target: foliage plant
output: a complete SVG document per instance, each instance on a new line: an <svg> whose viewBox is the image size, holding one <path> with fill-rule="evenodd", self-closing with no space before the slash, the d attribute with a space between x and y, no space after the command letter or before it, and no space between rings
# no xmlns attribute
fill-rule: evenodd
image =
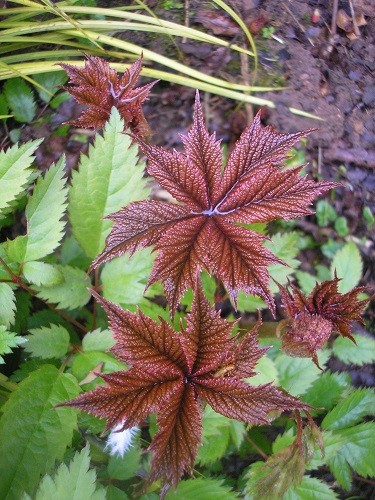
<svg viewBox="0 0 375 500"><path fill-rule="evenodd" d="M358 321L368 301L358 284L362 271L360 255L353 241L343 243L333 256L331 268L318 267L316 277L298 270L298 252L310 243L295 230L270 234L267 224L280 219L284 225L301 216L314 213L309 207L317 196L337 186L335 182L311 180L300 172L302 167L285 164L286 155L296 141L311 131L285 135L261 124L261 115L243 132L224 165L220 142L207 129L197 93L192 127L183 140L184 153L151 146L142 106L153 84L136 86L142 60L137 60L120 78L106 61L89 55L84 68L63 64L70 78L64 88L87 107L74 123L98 129L93 143L68 181L63 157L42 174L32 166L39 141L17 144L0 153L0 225L6 239L0 245L0 356L6 370L0 377L2 415L0 421L0 497L8 499L80 498L84 499L169 498L233 498L335 499L337 487L349 492L354 474L367 478L375 474L371 453L374 446L374 392L368 388L353 388L347 374L326 369L331 354L347 364L362 365L374 361L374 341L352 330L352 321ZM147 171L175 200L150 200L150 188L140 150L147 159ZM262 316L278 317L278 291L288 318L262 322ZM243 324L244 312L259 312L251 326ZM220 305L231 301L230 317L223 317ZM229 473L234 456L244 464L236 471ZM322 470L333 475L330 484L320 479ZM273 420L278 436L267 433ZM24 212L25 224L18 223Z"/></svg>
<svg viewBox="0 0 375 500"><path fill-rule="evenodd" d="M111 59L116 70L123 72L130 66L122 61L143 56L148 65L142 70L144 76L178 84L244 102L275 108L275 102L252 94L282 88L259 86L240 83L240 74L233 82L222 78L215 77L192 67L183 61L176 41L181 37L198 43L227 48L234 58L242 53L253 60L254 73L256 74L258 63L257 49L253 38L247 26L238 14L225 2L218 0L212 2L216 7L225 11L239 27L245 41L244 46L184 25L159 18L142 0L134 0L133 5L101 8L96 6L95 0L83 2L72 0L57 2L50 0L9 0L7 8L0 10L0 80L17 79L21 78L39 88L44 88L43 82L38 81L40 77L51 72L56 73L56 63L64 61L68 64L82 65L82 52ZM128 40L134 32L153 35L170 40L177 51L176 56L167 57ZM318 118L300 109L290 108L291 113Z"/></svg>

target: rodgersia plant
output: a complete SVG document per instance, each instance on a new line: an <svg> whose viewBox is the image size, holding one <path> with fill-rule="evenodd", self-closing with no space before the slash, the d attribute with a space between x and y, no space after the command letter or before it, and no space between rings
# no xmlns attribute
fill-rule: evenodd
<svg viewBox="0 0 375 500"><path fill-rule="evenodd" d="M55 460L61 461L79 421L80 430L97 447L89 435L112 431L101 448L114 456L97 454L107 464L99 479L109 483L123 481L123 491L161 490L161 495L174 495L172 486L178 488L176 496L190 498L200 486L227 498L235 498L228 485L220 482L209 467L227 452L240 448L242 453L259 450L260 432L248 426L268 426L276 417L281 426L287 417L297 421L275 444L274 453L263 467L253 463L243 474L245 494L281 496L291 488L320 488L329 499L336 494L322 482L303 474L308 467L328 466L342 488L350 489L351 469L368 477L373 470L355 446L366 449L370 427L361 419L370 413L374 398L369 389L345 391L345 376L318 369L307 356L324 369L328 356L316 353L335 331L350 339L350 322L358 320L367 301L356 298L362 287L339 293L337 276L316 285L308 297L288 281L281 253L256 225L313 214L310 206L316 197L338 185L333 182L312 180L300 173L302 167L285 168L283 163L292 145L310 131L284 135L261 125L260 113L237 141L224 167L220 142L208 132L197 93L192 128L183 140L184 152L169 151L143 141L149 130L141 105L154 83L136 87L142 60L135 62L121 78L103 59L88 56L84 69L64 65L70 79L66 87L79 103L88 105L74 125L103 129L73 175L69 189L63 176L63 159L38 180L26 207L27 233L0 245L0 293L8 309L0 308L0 355L25 342L25 357L13 381L2 381L10 394L0 425L0 468L11 472L0 486L0 496L34 494L41 474L52 474L43 479L38 490L52 497L58 485L69 488L80 470L75 496L102 498L107 494L101 486L95 489L95 472L89 468L87 447L54 474L51 469ZM279 281L281 296L288 318L272 329L281 331L281 347L294 358L259 345L258 334L263 325L260 313L254 327L243 333L236 322L225 319L211 302L215 292L224 288L236 309L241 291L262 299L276 317L273 279ZM38 144L31 143L1 155L8 187L0 208L5 216L17 208L20 197L33 180L30 157ZM147 158L147 171L176 201L172 202L149 200L143 164L138 161L138 146ZM310 417L323 409L327 412L320 432ZM364 363L373 359L360 338L354 333ZM193 475L196 467L203 469L206 479L183 480L184 474ZM140 437L149 442L150 464L140 451ZM66 237L64 217L67 203L71 233ZM24 322L29 333L25 340L15 334ZM169 311L160 306L161 281ZM119 495L116 486L107 487L108 495ZM340 346L333 340L332 350L339 356ZM109 318L109 331L98 304ZM51 309L40 310L40 300ZM324 458L319 450L326 445ZM28 470L26 480L20 472ZM308 419L303 429L302 416Z"/></svg>

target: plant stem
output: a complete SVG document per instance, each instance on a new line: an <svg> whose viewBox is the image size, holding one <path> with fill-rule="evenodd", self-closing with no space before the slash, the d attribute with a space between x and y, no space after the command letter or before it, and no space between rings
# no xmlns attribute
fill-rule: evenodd
<svg viewBox="0 0 375 500"><path fill-rule="evenodd" d="M258 453L265 461L269 458L267 454L265 454L261 448L252 440L249 436L245 435L245 438L248 442Z"/></svg>

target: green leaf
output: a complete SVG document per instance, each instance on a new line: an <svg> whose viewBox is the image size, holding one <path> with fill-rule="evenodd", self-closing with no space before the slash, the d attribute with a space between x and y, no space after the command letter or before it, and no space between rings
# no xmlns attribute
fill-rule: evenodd
<svg viewBox="0 0 375 500"><path fill-rule="evenodd" d="M348 477L346 463L357 473L364 477L371 477L375 476L375 462L373 459L373 452L375 445L375 424L372 422L366 422L347 429L340 430L339 434L343 441L343 445L332 460L329 461L330 468L332 467L334 474L339 473L339 478L345 483L345 487L349 486L347 479ZM343 467L344 473L340 476L339 467Z"/></svg>
<svg viewBox="0 0 375 500"><path fill-rule="evenodd" d="M296 487L291 488L283 497L283 500L334 500L339 498L335 492L324 482L316 478L308 476L304 476L300 484Z"/></svg>
<svg viewBox="0 0 375 500"><path fill-rule="evenodd" d="M9 499L16 499L20 497L23 490L32 495L39 481L40 475L46 473L54 464L55 460L62 460L66 448L71 442L77 419L76 411L70 408L54 408L55 405L78 395L79 388L75 379L71 375L62 373L52 365L44 365L19 384L18 389L11 394L8 401L3 407L3 415L0 421L0 470L5 472L0 483L0 498Z"/></svg>
<svg viewBox="0 0 375 500"><path fill-rule="evenodd" d="M361 420L365 415L375 415L375 392L369 388L362 388L354 391L327 414L321 424L322 428L328 430L334 430L341 429L352 426Z"/></svg>
<svg viewBox="0 0 375 500"><path fill-rule="evenodd" d="M24 276L28 282L37 285L51 286L59 284L64 280L61 273L55 266L42 262L34 261L30 261L25 263L22 270Z"/></svg>
<svg viewBox="0 0 375 500"><path fill-rule="evenodd" d="M321 227L325 227L329 225L329 223L334 221L337 217L337 213L330 203L324 199L320 200L316 203L316 214L318 225Z"/></svg>
<svg viewBox="0 0 375 500"><path fill-rule="evenodd" d="M357 286L362 276L362 271L363 265L361 256L357 247L353 241L348 242L344 247L337 252L334 257L331 264L331 273L333 277L336 270L337 277L342 279L337 286L340 293L345 293Z"/></svg>
<svg viewBox="0 0 375 500"><path fill-rule="evenodd" d="M132 440L132 444L130 449L124 453L122 457L115 456L111 456L108 462L108 474L111 479L122 480L126 480L132 478L136 473L140 466L141 452L139 441L135 435Z"/></svg>
<svg viewBox="0 0 375 500"><path fill-rule="evenodd" d="M64 238L62 244L60 248L60 260L61 264L68 265L79 268L83 270L87 270L91 263L91 259L87 257L82 248L77 241L73 236L69 236Z"/></svg>
<svg viewBox="0 0 375 500"><path fill-rule="evenodd" d="M349 234L349 230L347 220L345 217L341 216L335 220L334 226L336 231L339 236L344 237L348 235Z"/></svg>
<svg viewBox="0 0 375 500"><path fill-rule="evenodd" d="M146 198L149 192L146 186L146 181L143 177L144 171L144 164L138 162L138 147L131 144L131 138L123 133L124 124L117 110L113 108L109 122L105 126L103 135L96 135L95 144L90 147L88 156L82 156L78 171L73 171L69 200L69 213L73 234L89 257L94 258L104 247L104 241L110 230L112 223L103 217L118 210L130 202Z"/></svg>
<svg viewBox="0 0 375 500"><path fill-rule="evenodd" d="M51 93L49 94L39 87L35 87L40 99L46 103L49 103L52 98L58 91L60 86L64 85L68 78L64 71L55 71L57 72L42 73L34 75L33 79L47 89Z"/></svg>
<svg viewBox="0 0 375 500"><path fill-rule="evenodd" d="M262 356L264 357L260 358L254 370L259 373L251 378L246 379L248 383L254 386L260 385L272 382L276 385L279 385L278 371L273 360L266 356Z"/></svg>
<svg viewBox="0 0 375 500"><path fill-rule="evenodd" d="M103 295L106 299L118 304L138 304L142 297L151 271L153 259L150 249L143 249L138 251L131 257L127 254L106 263L101 274L101 279L103 287Z"/></svg>
<svg viewBox="0 0 375 500"><path fill-rule="evenodd" d="M31 181L32 171L30 167L34 159L33 154L43 140L37 140L28 142L20 146L14 145L6 151L0 151L0 190L1 194L0 201L0 213L6 213L11 203L15 201L19 195L23 193L27 186Z"/></svg>
<svg viewBox="0 0 375 500"><path fill-rule="evenodd" d="M16 307L15 303L16 299L13 289L6 283L0 283L0 325L4 325L9 328L10 325L14 323L15 319L15 313Z"/></svg>
<svg viewBox="0 0 375 500"><path fill-rule="evenodd" d="M64 177L64 158L61 158L55 166L50 167L43 178L39 178L34 189L33 195L29 199L26 208L25 213L27 220L27 235L18 237L14 240L8 242L8 254L17 262L24 262L38 260L48 255L54 251L59 244L63 234L65 222L61 220L65 213L67 193L66 183Z"/></svg>
<svg viewBox="0 0 375 500"><path fill-rule="evenodd" d="M21 78L13 78L6 81L4 85L4 93L10 108L15 120L24 123L31 123L36 114L36 105L33 92L27 83Z"/></svg>
<svg viewBox="0 0 375 500"><path fill-rule="evenodd" d="M327 411L331 410L340 399L343 392L350 384L350 376L344 373L334 373L327 371L317 378L312 385L303 396L302 399L307 403L316 408L316 411L322 411L323 407Z"/></svg>
<svg viewBox="0 0 375 500"><path fill-rule="evenodd" d="M166 496L166 500L219 500L217 499L233 500L239 498L236 494L230 487L224 484L222 480L205 478L198 478L194 479L190 479L180 482L175 490L170 490Z"/></svg>
<svg viewBox="0 0 375 500"><path fill-rule="evenodd" d="M275 361L276 366L279 374L279 382L282 387L293 395L295 396L304 394L316 379L321 376L321 370L313 363L311 359L305 358L296 358L281 354ZM329 352L325 351L318 351L318 357L320 365L323 369L329 358Z"/></svg>
<svg viewBox="0 0 375 500"><path fill-rule="evenodd" d="M350 339L340 336L335 340L332 346L332 350L334 355L343 362L347 364L351 364L361 366L365 364L375 363L375 340L371 337L358 334L354 334L352 335L356 342L355 345Z"/></svg>
<svg viewBox="0 0 375 500"><path fill-rule="evenodd" d="M273 280L275 280L282 285L286 283L289 276L294 273L300 262L295 258L299 251L298 243L299 237L298 232L287 232L282 234L278 233L272 236L272 240L264 242L264 246L271 251L279 258L283 260L288 265L274 264L267 267L270 274L270 288L273 293L278 292L278 287ZM255 311L260 308L265 308L266 306L265 302L258 297L251 295L246 295L241 291L238 296L238 306L239 310L251 311Z"/></svg>
<svg viewBox="0 0 375 500"><path fill-rule="evenodd" d="M244 424L236 421L237 426L233 427L233 421L215 412L210 406L206 406L203 417L203 429L202 436L203 446L200 447L198 451L197 460L200 464L205 465L214 462L219 459L225 454L231 439L238 448L245 430Z"/></svg>
<svg viewBox="0 0 375 500"><path fill-rule="evenodd" d="M31 335L26 336L28 341L25 347L26 352L30 353L32 357L39 357L44 359L55 358L59 358L65 355L69 348L69 342L70 338L69 333L64 327L57 325L51 325L48 327L44 327L37 329L30 330Z"/></svg>
<svg viewBox="0 0 375 500"><path fill-rule="evenodd" d="M4 359L3 359L2 355L11 353L13 348L17 347L25 342L25 338L16 335L15 333L7 331L6 327L0 324L0 364L4 363Z"/></svg>
<svg viewBox="0 0 375 500"><path fill-rule="evenodd" d="M11 375L10 379L15 382L19 382L27 378L31 373L35 371L42 366L47 364L51 364L59 368L61 364L58 360L44 360L40 358L31 358L26 361L20 364L19 368Z"/></svg>
<svg viewBox="0 0 375 500"><path fill-rule="evenodd" d="M75 356L72 365L71 369L72 373L77 379L80 382L86 378L89 373L99 365L104 364L101 371L105 373L110 373L117 370L123 370L125 365L113 357L113 356L103 352L91 351L92 352L79 353Z"/></svg>
<svg viewBox="0 0 375 500"><path fill-rule="evenodd" d="M314 276L309 273L302 271L296 271L296 273L295 273L298 283L298 284L301 289L305 294L309 294L312 291L318 280L316 276Z"/></svg>
<svg viewBox="0 0 375 500"><path fill-rule="evenodd" d="M56 267L63 277L62 283L50 287L44 286L39 287L35 286L33 287L37 292L37 296L47 301L47 302L57 304L58 309L73 309L84 306L90 299L90 294L87 289L90 285L89 279L85 272L79 269L68 266L56 266Z"/></svg>
<svg viewBox="0 0 375 500"><path fill-rule="evenodd" d="M266 241L264 246L270 250L276 255L290 266L294 268L297 267L299 262L295 258L299 252L298 242L299 238L299 234L294 231L289 232L273 234L271 241Z"/></svg>
<svg viewBox="0 0 375 500"><path fill-rule="evenodd" d="M97 487L96 482L96 474L95 470L89 470L90 464L89 446L88 445L80 452L76 452L72 460L68 466L63 463L59 466L53 477L48 475L44 476L39 486L34 500L66 500L70 499L91 500L106 500L105 490L101 487Z"/></svg>
<svg viewBox="0 0 375 500"><path fill-rule="evenodd" d="M87 333L84 337L82 341L82 348L84 352L99 351L106 351L113 347L115 343L114 341L112 332L108 330L103 330L97 329Z"/></svg>
<svg viewBox="0 0 375 500"><path fill-rule="evenodd" d="M329 467L334 477L338 483L343 489L348 491L351 489L352 481L352 472L349 465L344 456L336 452L336 454L328 461Z"/></svg>
<svg viewBox="0 0 375 500"><path fill-rule="evenodd" d="M375 218L369 206L365 206L363 209L363 210L362 214L366 222L368 229L370 229L374 226L375 222Z"/></svg>

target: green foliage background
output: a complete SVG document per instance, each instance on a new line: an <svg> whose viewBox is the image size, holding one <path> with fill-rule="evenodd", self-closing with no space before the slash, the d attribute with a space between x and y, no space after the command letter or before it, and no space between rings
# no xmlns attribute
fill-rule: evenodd
<svg viewBox="0 0 375 500"><path fill-rule="evenodd" d="M33 155L41 141L32 141L0 153L0 223L5 229L24 211L27 223L26 233L0 242L0 362L4 363L13 350L18 357L18 367L8 376L0 375L0 497L6 499L124 499L136 496L145 500L157 498L161 486L157 482L141 493L142 479L149 469L149 455L143 452L150 440L147 427L135 437L133 445L122 458L109 456L102 436L103 422L69 408L56 408L57 404L92 388L100 382L96 374L125 368L108 351L114 342L103 313L90 302L89 287L100 286L103 296L133 311L136 305L152 317L169 317L167 311L152 299L161 293L156 284L143 296L154 256L149 250L138 251L132 258L127 255L105 264L96 276L87 272L92 259L102 250L112 222L103 218L132 201L147 198L150 190L137 149L123 132L124 124L114 109L102 135L98 134L69 181L66 177L63 157L42 176L34 167ZM276 338L261 338L262 345L274 345L257 365L258 375L248 380L252 385L273 382L315 407L313 414L321 424L325 455L316 439L306 439L310 449L304 464L302 480L285 466L277 468L277 480L272 484L274 498L311 500L339 498L333 486L314 476L323 468L331 472L337 485L347 492L351 489L353 473L367 478L375 475L375 466L371 457L374 447L375 426L369 419L375 412L375 397L372 389L354 389L347 374L333 372L325 367L332 355L345 363L359 366L375 361L375 341L355 332L356 346L340 337L318 354L323 373L308 359L292 358L280 352L280 341ZM206 407L203 420L203 444L198 453L195 478L182 480L176 490L168 492L167 499L207 500L219 498L262 499L262 486L269 476L260 458L270 456L279 465L279 454L288 453L295 436L295 427L289 420L278 418L275 429L283 429L275 440L270 438L265 427L250 428L217 414ZM265 245L290 266L271 265L270 275L283 285L294 277L305 292L309 292L317 281L333 278L335 270L341 279L341 292L348 291L358 284L362 273L362 261L356 243L338 238L329 266L316 265L315 276L300 270L298 256L310 240L290 224L280 228ZM243 295L239 297L239 311L252 312L266 307L260 299ZM216 287L213 278L203 275L205 293L212 298ZM327 217L319 207L318 221L321 225L334 223L333 215ZM236 460L244 462L240 476L229 465ZM187 292L182 305L190 307L192 294ZM149 433L156 427L150 418ZM277 288L271 280L270 286L276 294ZM259 459L248 462L255 454Z"/></svg>

